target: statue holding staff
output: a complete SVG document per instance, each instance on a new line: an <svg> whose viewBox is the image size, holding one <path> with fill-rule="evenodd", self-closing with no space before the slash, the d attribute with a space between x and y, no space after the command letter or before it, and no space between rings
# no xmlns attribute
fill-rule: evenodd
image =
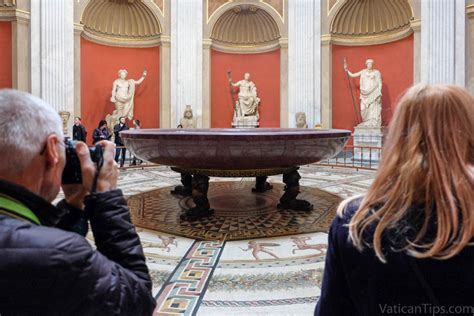
<svg viewBox="0 0 474 316"><path fill-rule="evenodd" d="M360 77L360 105L362 122L356 127L364 127L377 128L381 127L382 93L382 80L380 71L373 69L374 61L373 59L367 59L366 64L367 68L355 73L350 72L346 63L344 60L344 69L351 78Z"/></svg>

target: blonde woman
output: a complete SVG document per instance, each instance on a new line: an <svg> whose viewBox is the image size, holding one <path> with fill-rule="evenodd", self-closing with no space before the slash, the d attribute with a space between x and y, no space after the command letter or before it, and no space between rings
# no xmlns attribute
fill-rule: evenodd
<svg viewBox="0 0 474 316"><path fill-rule="evenodd" d="M387 142L384 149L384 157L374 181L366 195L343 203L331 227L321 296L314 315L363 315L400 314L436 315L449 314L474 315L474 140L474 99L464 89L453 86L437 86L417 85L408 90L400 101L390 126Z"/></svg>

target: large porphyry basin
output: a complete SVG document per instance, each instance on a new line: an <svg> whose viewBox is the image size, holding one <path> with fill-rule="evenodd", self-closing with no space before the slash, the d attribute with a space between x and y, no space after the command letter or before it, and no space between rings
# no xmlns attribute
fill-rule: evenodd
<svg viewBox="0 0 474 316"><path fill-rule="evenodd" d="M136 157L149 162L165 165L184 168L216 169L223 170L245 170L299 166L317 162L335 155L341 151L350 137L350 131L331 129L291 129L267 128L245 129L216 129L142 129L120 132L126 146Z"/></svg>

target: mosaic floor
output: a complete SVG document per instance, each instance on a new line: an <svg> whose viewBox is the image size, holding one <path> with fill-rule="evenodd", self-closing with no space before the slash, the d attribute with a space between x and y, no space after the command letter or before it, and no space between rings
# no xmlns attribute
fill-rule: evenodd
<svg viewBox="0 0 474 316"><path fill-rule="evenodd" d="M208 196L211 206L214 210L214 215L191 222L180 220L183 209L188 209L194 206L192 198L173 195L169 194L173 187L167 187L131 196L128 200L134 224L138 226L185 237L208 240L233 240L279 236L321 231L327 231L341 198L333 194L312 187L302 187L298 198L309 201L314 207L312 211L279 210L277 206L284 191L284 184L275 183L273 189L263 193L252 193L253 181L224 181L211 183Z"/></svg>
<svg viewBox="0 0 474 316"><path fill-rule="evenodd" d="M309 232L284 236L222 241L216 240L203 241L171 234L168 229L154 230L138 228L154 284L153 293L159 303L154 315L311 315L320 293L320 286L324 265L327 237L326 232ZM371 183L374 175L373 171L358 171L351 169L328 168L315 165L301 167L301 184L306 192L320 192L323 197L344 198L365 192ZM132 201L135 195L159 189L168 191L170 187L179 184L180 176L166 167L140 169L121 171L119 186ZM233 180L245 192L253 184L252 179L230 178L211 178L211 188L226 187ZM281 175L268 178L280 191Z"/></svg>

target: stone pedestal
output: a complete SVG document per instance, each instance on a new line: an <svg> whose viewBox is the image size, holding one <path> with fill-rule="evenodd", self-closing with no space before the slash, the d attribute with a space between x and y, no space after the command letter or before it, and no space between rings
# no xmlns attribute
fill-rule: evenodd
<svg viewBox="0 0 474 316"><path fill-rule="evenodd" d="M369 161L378 162L381 157L381 148L383 144L384 136L384 129L382 128L356 127L354 133L354 153L353 160L358 161Z"/></svg>
<svg viewBox="0 0 474 316"><path fill-rule="evenodd" d="M234 118L231 124L233 129L234 128L258 128L259 126L259 122L257 116L244 116L238 117L234 116Z"/></svg>

